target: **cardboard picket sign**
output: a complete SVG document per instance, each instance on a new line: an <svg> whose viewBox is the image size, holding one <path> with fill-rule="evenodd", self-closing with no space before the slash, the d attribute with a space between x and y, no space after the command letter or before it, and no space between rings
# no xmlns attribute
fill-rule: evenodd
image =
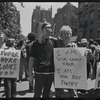
<svg viewBox="0 0 100 100"><path fill-rule="evenodd" d="M55 71L54 78L55 84L55 88L60 88L75 89L85 89L86 91L87 87L87 71L86 64L87 66L86 56L84 56L85 52L86 52L86 48L54 48L54 61Z"/></svg>
<svg viewBox="0 0 100 100"><path fill-rule="evenodd" d="M19 78L19 71L20 61L20 57L21 51L19 50L11 50L7 49L9 50L0 49L0 77L3 78Z"/></svg>

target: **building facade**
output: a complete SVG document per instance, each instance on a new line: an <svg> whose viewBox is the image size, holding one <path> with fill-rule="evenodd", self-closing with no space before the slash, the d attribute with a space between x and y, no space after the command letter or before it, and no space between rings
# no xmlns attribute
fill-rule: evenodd
<svg viewBox="0 0 100 100"><path fill-rule="evenodd" d="M53 24L55 27L55 32L53 33L58 34L60 33L60 30L63 25L68 25L72 28L73 34L73 36L76 36L77 34L77 28L78 24L77 26L78 22L78 18L77 13L78 8L74 6L70 3L66 3L64 7L62 8L60 8L58 9L56 14L55 15L55 16L53 20Z"/></svg>
<svg viewBox="0 0 100 100"><path fill-rule="evenodd" d="M35 6L37 7L33 10L32 18L32 22L31 20L32 24L31 27L32 25L31 30L31 32L36 32L35 29L36 31L36 27L35 27L38 22L43 22L44 20L44 18L47 22L52 23L52 7L47 10L43 9L39 6Z"/></svg>
<svg viewBox="0 0 100 100"><path fill-rule="evenodd" d="M79 7L78 11L79 9L78 14L79 23L78 26L78 40L82 39L80 38L85 38L89 40L90 39L95 39L100 38L100 3L98 2L79 2L78 5L78 9Z"/></svg>

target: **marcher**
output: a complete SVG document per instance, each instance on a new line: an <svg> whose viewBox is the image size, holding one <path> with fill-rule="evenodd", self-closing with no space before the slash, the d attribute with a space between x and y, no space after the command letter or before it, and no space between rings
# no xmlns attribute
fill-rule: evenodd
<svg viewBox="0 0 100 100"><path fill-rule="evenodd" d="M60 38L57 43L56 46L59 47L76 47L78 46L74 43L71 43L70 39L71 40L72 33L72 29L68 26L65 25L61 27L60 32ZM64 93L64 89L65 91L66 89L55 88L56 92L56 97L59 98L63 98L62 95ZM77 93L75 89L67 89L71 97L78 97Z"/></svg>
<svg viewBox="0 0 100 100"><path fill-rule="evenodd" d="M25 40L21 40L23 41L21 49L21 52L22 56L21 54L22 59L20 60L22 60L23 72L24 74L25 72L24 76L25 76L24 80L27 80L25 81L29 80L29 71L27 63L27 56L26 45L26 41Z"/></svg>
<svg viewBox="0 0 100 100"><path fill-rule="evenodd" d="M7 48L5 44L5 40L6 38L5 34L1 31L0 32L0 49L2 49ZM5 82L3 80L3 78L0 78L0 88L2 84L1 83L1 82ZM5 83L4 85L4 91L5 89Z"/></svg>
<svg viewBox="0 0 100 100"><path fill-rule="evenodd" d="M93 71L91 61L90 63L90 58L92 58L92 52L90 48L89 50L89 44L87 40L88 39L83 38L82 40L81 38L81 47L83 47L87 48L88 53L87 54L87 79L90 78L91 78L92 72Z"/></svg>
<svg viewBox="0 0 100 100"><path fill-rule="evenodd" d="M92 69L93 69L91 78L92 80L96 78L96 73L97 67L97 63L99 59L99 50L95 44L94 43L93 39L90 39L89 42L89 49L91 49L93 57L92 56L92 60L91 58L90 61L92 65Z"/></svg>
<svg viewBox="0 0 100 100"><path fill-rule="evenodd" d="M91 58L92 57L92 53L91 50L89 49L89 44L86 38L82 38L80 43L80 47L83 47L87 49L86 56L87 56L87 79L91 78L91 74L92 74L92 66L89 60L89 58ZM88 91L85 90L80 90L80 89L78 89L78 94L81 94L83 96L84 95L85 96L86 94L88 94ZM88 56L87 55L88 55Z"/></svg>
<svg viewBox="0 0 100 100"><path fill-rule="evenodd" d="M16 96L16 86L17 78L4 78L5 90L6 98L15 98ZM6 46L9 47L5 49L7 50L15 50L14 45L14 39L10 38L6 41Z"/></svg>
<svg viewBox="0 0 100 100"><path fill-rule="evenodd" d="M37 40L37 41L33 43L32 48L31 58L32 57L33 57L37 59L37 64L35 70L35 90L34 97L36 98L40 98L41 96L42 91L43 92L43 96L41 97L45 98L48 98L49 96L49 94L53 80L54 74L53 58L53 49L54 45L52 41L49 37L52 31L51 26L50 24L46 23L45 22L42 26L42 31L40 31L44 33L39 34L38 32L38 36L39 40Z"/></svg>
<svg viewBox="0 0 100 100"><path fill-rule="evenodd" d="M34 61L30 62L32 61L29 62L30 57L31 53L31 49L36 37L37 37L37 34L32 32L27 35L29 36L27 36L29 41L26 43L26 47L24 48L26 48L27 58L26 57L27 61L27 66L29 70L29 91L31 92L35 91L33 90L34 88L33 84L34 86L33 80L34 82L33 77L33 73L34 69L33 71L34 64L32 64L33 62Z"/></svg>
<svg viewBox="0 0 100 100"><path fill-rule="evenodd" d="M86 52L87 62L87 79L91 79L92 81L93 77L94 69L93 70L93 65L95 58L94 56L96 55L92 52L95 50L95 46L93 44L93 39L90 39L88 43L87 39L83 38L82 40L81 38L81 47L86 47L87 48ZM88 90L78 90L82 93L80 94L85 96L86 94L88 96L90 94L92 94L93 95L95 91L92 89ZM96 58L98 59L97 56Z"/></svg>
<svg viewBox="0 0 100 100"><path fill-rule="evenodd" d="M19 50L21 50L20 65L19 70L19 79L17 81L19 84L23 79L23 75L24 71L22 70L26 69L23 67L26 67L26 60L25 62L26 58L26 50L23 44L23 40L20 40L18 44L17 45L16 49ZM27 73L28 73L29 72L25 72ZM28 76L27 74L25 76L27 75Z"/></svg>

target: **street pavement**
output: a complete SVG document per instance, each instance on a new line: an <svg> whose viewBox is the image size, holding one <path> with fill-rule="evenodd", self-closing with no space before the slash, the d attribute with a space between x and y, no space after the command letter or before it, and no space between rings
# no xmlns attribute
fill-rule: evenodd
<svg viewBox="0 0 100 100"><path fill-rule="evenodd" d="M22 81L21 83L17 83L17 94L16 98L33 98L34 96L34 91L33 93L29 92L29 81ZM5 98L4 91L4 86L3 83L0 89L0 98ZM51 90L54 91L55 91L53 85L52 86Z"/></svg>
<svg viewBox="0 0 100 100"><path fill-rule="evenodd" d="M25 80L25 81L20 82L22 83L17 84L17 94L16 98L33 98L34 97L34 93L29 92L29 82ZM0 89L0 98L5 98L4 91L4 86L2 85ZM91 97L91 98L96 97L92 94L88 95L90 94L82 95L78 94L79 97L77 98ZM50 94L50 98L55 98L55 90L52 84L51 90L52 92ZM92 81L88 80L88 89L91 87L95 86L94 85L95 80ZM65 91L63 95L62 94L62 98L65 98L70 97L69 93L67 92L69 91ZM100 97L100 92L99 89L97 93L95 93L99 96L97 97Z"/></svg>
<svg viewBox="0 0 100 100"><path fill-rule="evenodd" d="M34 95L34 93L31 93L27 90L29 90L29 84L28 86L29 82L28 81L24 81L18 84L17 85L17 96L18 98L22 98L25 97L23 98L27 97L31 98L30 97L32 98ZM1 98L5 98L4 91L4 86L2 86L0 90L0 96Z"/></svg>

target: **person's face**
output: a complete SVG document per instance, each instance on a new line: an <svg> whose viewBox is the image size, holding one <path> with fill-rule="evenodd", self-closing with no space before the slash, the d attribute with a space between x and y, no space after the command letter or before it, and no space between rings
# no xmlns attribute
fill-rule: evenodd
<svg viewBox="0 0 100 100"><path fill-rule="evenodd" d="M44 29L43 30L43 38L48 38L52 32L52 30L51 25L46 25Z"/></svg>
<svg viewBox="0 0 100 100"><path fill-rule="evenodd" d="M63 40L67 40L71 38L71 33L68 31L61 31L61 37Z"/></svg>

